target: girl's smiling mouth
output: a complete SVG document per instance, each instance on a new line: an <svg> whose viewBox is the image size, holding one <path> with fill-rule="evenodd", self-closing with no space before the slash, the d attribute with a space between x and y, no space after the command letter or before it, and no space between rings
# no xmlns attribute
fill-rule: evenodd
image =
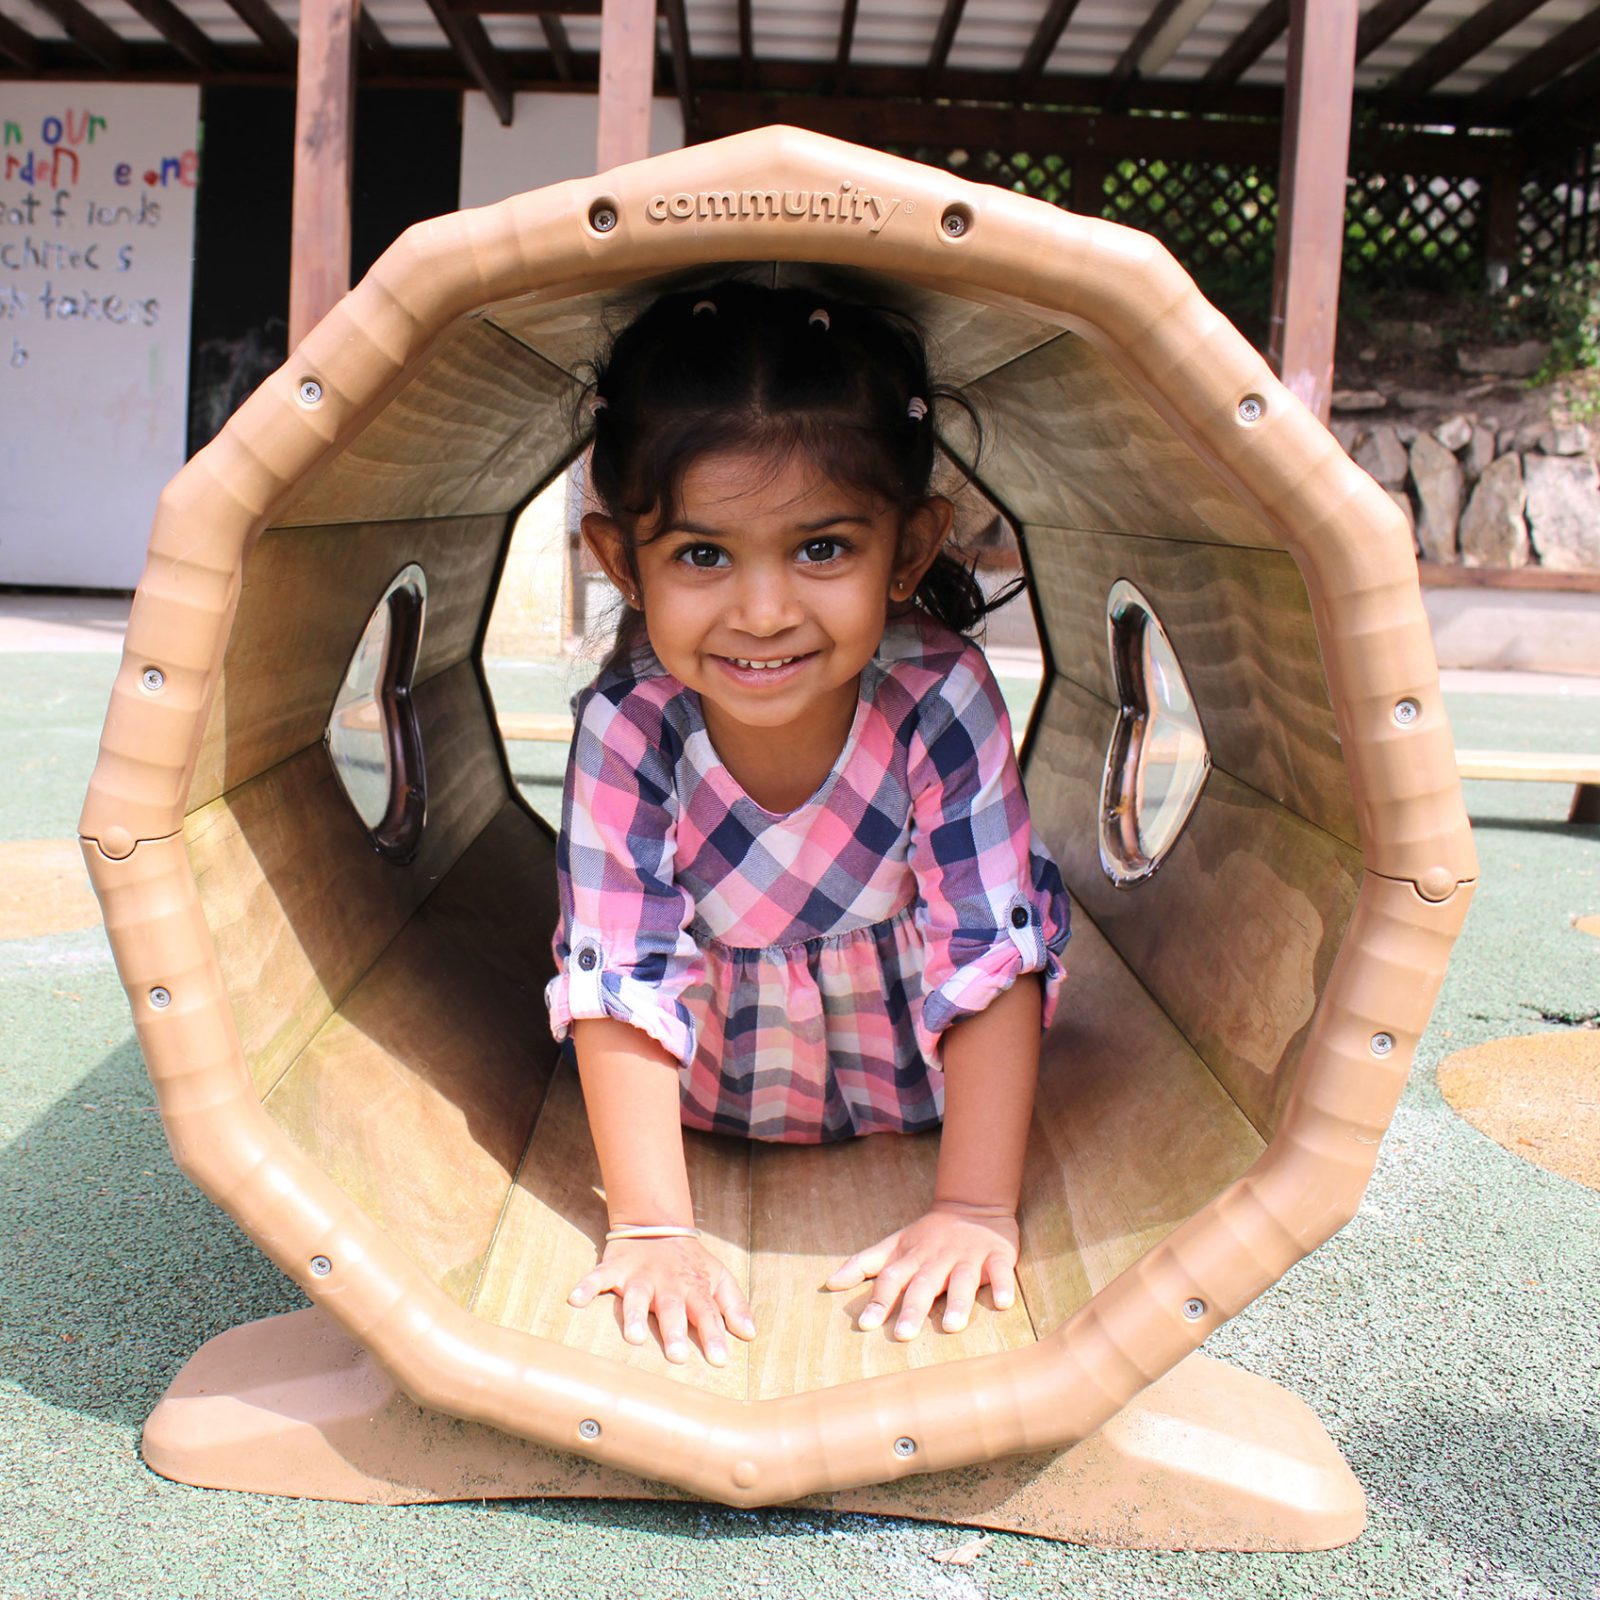
<svg viewBox="0 0 1600 1600"><path fill-rule="evenodd" d="M815 656L816 651L798 654L760 658L741 658L719 655L712 657L721 669L739 684L765 686L789 681Z"/></svg>

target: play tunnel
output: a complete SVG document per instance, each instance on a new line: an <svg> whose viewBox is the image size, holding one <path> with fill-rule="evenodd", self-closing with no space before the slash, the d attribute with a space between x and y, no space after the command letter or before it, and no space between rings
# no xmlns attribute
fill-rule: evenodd
<svg viewBox="0 0 1600 1600"><path fill-rule="evenodd" d="M792 128L766 128L410 229L162 495L81 833L175 1158L348 1339L424 1410L679 1494L763 1505L1070 1447L1091 1436L1355 1213L1477 875L1404 518L1149 236ZM594 1260L606 1218L576 1074L559 1066L542 1005L556 905L553 836L512 784L480 656L517 513L579 451L583 361L656 292L732 274L895 306L918 318L947 379L964 385L985 418L977 483L1017 527L1046 663L1023 760L1032 810L1076 901L1068 987L1044 1051L1023 1191L1019 1303L907 1344L853 1327L866 1293L818 1293L832 1265L925 1208L938 1139L885 1136L813 1149L685 1135L698 1224L747 1289L763 1333L720 1370L625 1343L612 1298L575 1312L565 1295Z"/></svg>

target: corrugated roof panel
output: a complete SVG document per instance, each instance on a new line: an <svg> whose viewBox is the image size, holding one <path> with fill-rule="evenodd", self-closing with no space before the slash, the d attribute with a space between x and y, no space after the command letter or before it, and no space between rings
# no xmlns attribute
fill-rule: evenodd
<svg viewBox="0 0 1600 1600"><path fill-rule="evenodd" d="M955 37L948 64L957 70L1012 71L1019 65L1038 23L1040 8L1035 0L988 0L988 3L968 4Z"/></svg>
<svg viewBox="0 0 1600 1600"><path fill-rule="evenodd" d="M1113 70L1147 16L1148 7L1132 6L1121 0L1085 0L1074 12L1047 63L1047 71L1076 75L1103 75Z"/></svg>
<svg viewBox="0 0 1600 1600"><path fill-rule="evenodd" d="M30 0L9 0L6 10L11 19L37 38L52 41L64 40L67 36L55 19Z"/></svg>

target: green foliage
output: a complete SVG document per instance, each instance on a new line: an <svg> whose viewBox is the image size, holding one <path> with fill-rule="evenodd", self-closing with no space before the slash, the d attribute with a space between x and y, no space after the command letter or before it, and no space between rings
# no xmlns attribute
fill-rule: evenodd
<svg viewBox="0 0 1600 1600"><path fill-rule="evenodd" d="M1566 374L1600 369L1600 259L1572 263L1530 276L1514 298L1513 308L1526 328L1550 341L1551 353L1534 382L1546 383Z"/></svg>

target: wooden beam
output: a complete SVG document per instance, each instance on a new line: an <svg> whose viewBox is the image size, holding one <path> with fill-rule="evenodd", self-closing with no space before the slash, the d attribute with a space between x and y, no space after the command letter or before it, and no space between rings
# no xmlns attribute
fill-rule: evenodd
<svg viewBox="0 0 1600 1600"><path fill-rule="evenodd" d="M126 0L127 4L200 72L211 73L223 70L223 61L207 35L169 0Z"/></svg>
<svg viewBox="0 0 1600 1600"><path fill-rule="evenodd" d="M1326 424L1330 414L1352 112L1358 0L1292 0L1285 102L1269 359L1287 387Z"/></svg>
<svg viewBox="0 0 1600 1600"><path fill-rule="evenodd" d="M1077 6L1079 0L1051 0L1050 6L1042 19L1024 56L1018 71L1019 84L1015 98L1019 100L1028 99L1036 92L1044 74L1045 68Z"/></svg>
<svg viewBox="0 0 1600 1600"><path fill-rule="evenodd" d="M444 0L427 0L430 11L472 79L488 98L502 126L511 126L514 114L513 91L509 73L478 17L458 13Z"/></svg>
<svg viewBox="0 0 1600 1600"><path fill-rule="evenodd" d="M1541 89L1575 64L1600 50L1600 4L1593 10L1553 35L1545 44L1530 52L1475 93L1467 103L1468 114L1485 119L1511 107Z"/></svg>
<svg viewBox="0 0 1600 1600"><path fill-rule="evenodd" d="M956 33L968 0L946 0L931 50L925 73L924 95L930 99L937 95Z"/></svg>
<svg viewBox="0 0 1600 1600"><path fill-rule="evenodd" d="M40 70L42 59L39 41L25 29L7 17L0 15L0 55L12 61L26 73L35 74Z"/></svg>
<svg viewBox="0 0 1600 1600"><path fill-rule="evenodd" d="M747 90L754 86L754 62L752 0L738 0L737 11L739 46L740 78L741 87Z"/></svg>
<svg viewBox="0 0 1600 1600"><path fill-rule="evenodd" d="M841 16L840 29L834 66L833 85L835 92L841 90L850 71L850 59L858 9L859 0L844 0Z"/></svg>
<svg viewBox="0 0 1600 1600"><path fill-rule="evenodd" d="M1381 0L1364 15L1358 28L1356 50L1356 62L1361 62L1409 21L1428 4L1430 0Z"/></svg>
<svg viewBox="0 0 1600 1600"><path fill-rule="evenodd" d="M128 61L128 47L126 42L95 14L77 0L36 0L37 4L60 25L74 43L108 71L119 74L126 68Z"/></svg>
<svg viewBox="0 0 1600 1600"><path fill-rule="evenodd" d="M1600 105L1600 58L1595 58L1577 67L1526 102L1524 120L1518 127L1525 129L1529 138L1541 140L1547 148L1564 144L1568 147L1585 139L1582 125L1574 127L1574 119L1586 119L1589 130L1588 137L1594 139L1595 108Z"/></svg>
<svg viewBox="0 0 1600 1600"><path fill-rule="evenodd" d="M674 78L683 123L685 144L694 142L694 95L692 71L692 55L684 0L664 0L664 9L667 21L670 51Z"/></svg>
<svg viewBox="0 0 1600 1600"><path fill-rule="evenodd" d="M398 55L368 9L363 5L358 14L358 35L360 43L368 58L371 76L390 76L399 70Z"/></svg>
<svg viewBox="0 0 1600 1600"><path fill-rule="evenodd" d="M1283 34L1290 24L1291 0L1267 0L1267 2L1204 75L1200 86L1202 98L1220 89L1231 87Z"/></svg>
<svg viewBox="0 0 1600 1600"><path fill-rule="evenodd" d="M656 50L655 0L603 0L599 86L599 124L597 142L597 172L640 159L649 155L651 106Z"/></svg>
<svg viewBox="0 0 1600 1600"><path fill-rule="evenodd" d="M1541 6L1546 0L1491 0L1392 79L1386 87L1382 98L1388 105L1398 105L1426 92L1448 76Z"/></svg>
<svg viewBox="0 0 1600 1600"><path fill-rule="evenodd" d="M252 30L276 60L292 70L297 60L297 42L294 34L266 0L226 0L232 10Z"/></svg>
<svg viewBox="0 0 1600 1600"><path fill-rule="evenodd" d="M569 36L560 16L547 12L541 14L539 18L556 72L560 79L565 82L574 81L575 67Z"/></svg>
<svg viewBox="0 0 1600 1600"><path fill-rule="evenodd" d="M354 88L359 0L299 0L299 69L297 78L291 242L291 269L288 341L292 350L348 290L351 253L351 188L354 134Z"/></svg>
<svg viewBox="0 0 1600 1600"><path fill-rule="evenodd" d="M1107 103L1114 104L1120 98L1124 88L1141 70L1140 64L1145 52L1186 0L1158 0L1158 3L1135 34L1129 45L1115 64L1108 80Z"/></svg>

